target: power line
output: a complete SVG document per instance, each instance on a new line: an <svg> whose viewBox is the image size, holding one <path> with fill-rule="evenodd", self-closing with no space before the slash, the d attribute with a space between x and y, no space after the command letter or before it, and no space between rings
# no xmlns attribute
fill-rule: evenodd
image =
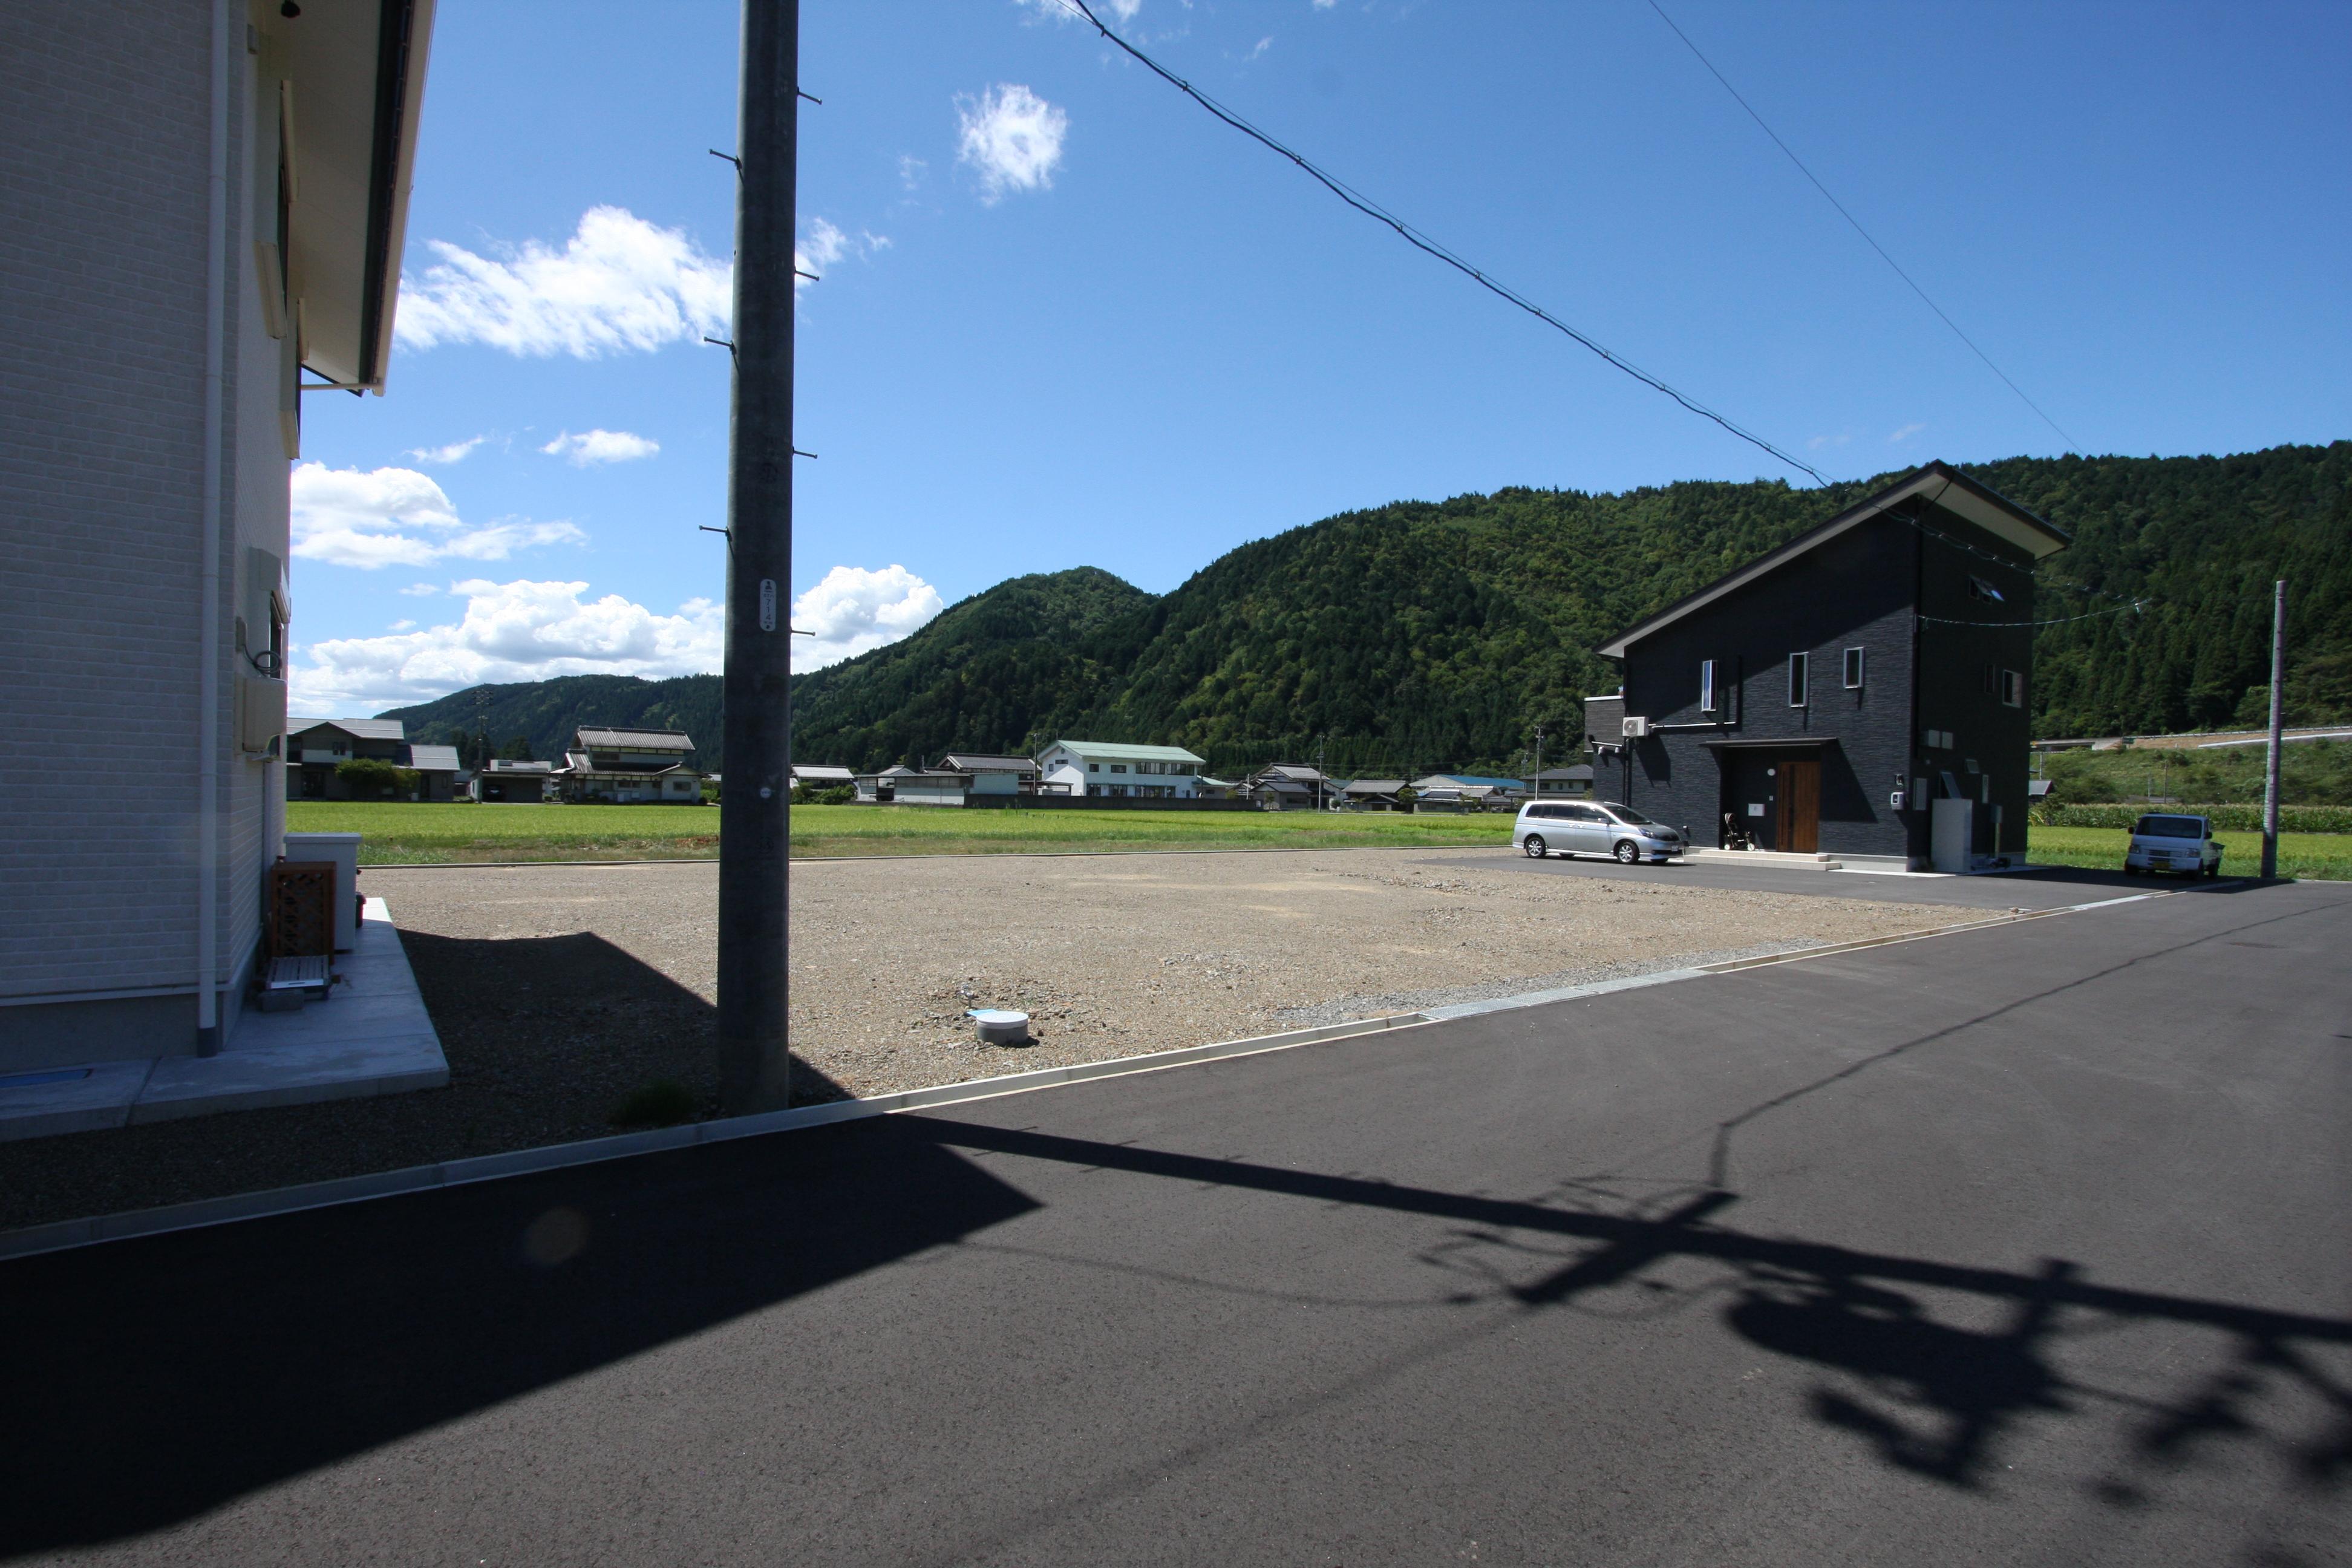
<svg viewBox="0 0 2352 1568"><path fill-rule="evenodd" d="M2081 445L2020 388L1919 285L1837 199L1662 7L1658 0L1648 0L1652 9L1819 192L1920 299L2001 382L2067 443L2068 451L2079 450Z"/></svg>
<svg viewBox="0 0 2352 1568"><path fill-rule="evenodd" d="M1087 0L1061 0L1097 29L1102 37L1202 107L1219 120L1288 160L1349 205L1391 228L1411 245L1463 273L1485 289L1566 335L1622 372L1672 398L1685 409L1706 418L1825 486L1829 483L1819 471L1625 360L1508 287L1498 283L1457 254L1415 228L1177 76L1108 27L1090 9Z"/></svg>
<svg viewBox="0 0 2352 1568"><path fill-rule="evenodd" d="M1968 621L1924 616L1916 616L1920 622L1955 626L1992 628L2022 627L2035 628L2103 617L2141 610L2147 601L2131 601L2105 609L2072 616L2021 622Z"/></svg>

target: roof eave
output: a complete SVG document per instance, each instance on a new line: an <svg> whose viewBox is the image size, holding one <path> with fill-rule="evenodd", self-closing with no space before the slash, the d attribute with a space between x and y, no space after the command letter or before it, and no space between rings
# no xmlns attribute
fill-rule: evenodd
<svg viewBox="0 0 2352 1568"><path fill-rule="evenodd" d="M2026 552L2036 562L2071 543L2071 536L1938 459L1848 508L1795 539L1663 609L1595 650L1602 658L1623 658L1631 645L1766 575L1785 563L1936 486L1929 504L1939 506ZM1950 491L1958 488L1968 508L1951 505Z"/></svg>

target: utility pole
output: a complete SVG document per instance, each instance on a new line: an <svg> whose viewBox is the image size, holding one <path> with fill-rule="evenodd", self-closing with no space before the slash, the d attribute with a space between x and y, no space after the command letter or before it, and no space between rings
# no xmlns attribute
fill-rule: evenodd
<svg viewBox="0 0 2352 1568"><path fill-rule="evenodd" d="M788 588L791 568L798 0L743 0L739 133L726 634L718 962L718 1047L724 1108L736 1114L784 1107L788 1100L787 880L790 750Z"/></svg>
<svg viewBox="0 0 2352 1568"><path fill-rule="evenodd" d="M2263 837L2259 874L2265 879L2276 877L2283 743L2283 682L2285 639L2286 582L2279 579L2274 585L2274 616Z"/></svg>
<svg viewBox="0 0 2352 1568"><path fill-rule="evenodd" d="M1544 724L1538 721L1534 729L1535 745L1533 776L1530 782L1533 792L1533 798L1542 799L1542 747L1544 736Z"/></svg>

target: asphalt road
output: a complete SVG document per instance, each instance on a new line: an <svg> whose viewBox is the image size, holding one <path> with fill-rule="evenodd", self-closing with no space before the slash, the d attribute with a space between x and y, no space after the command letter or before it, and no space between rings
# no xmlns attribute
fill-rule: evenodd
<svg viewBox="0 0 2352 1568"><path fill-rule="evenodd" d="M2344 1137L2352 1103L2352 887L2219 889L1332 1045L0 1265L0 1553L110 1563L2231 1563L2267 1568L2347 1562L2352 1527L2352 1269Z"/></svg>

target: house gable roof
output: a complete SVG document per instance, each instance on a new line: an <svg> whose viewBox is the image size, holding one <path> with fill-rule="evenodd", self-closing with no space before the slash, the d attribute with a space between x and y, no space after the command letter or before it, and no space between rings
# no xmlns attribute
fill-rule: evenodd
<svg viewBox="0 0 2352 1568"><path fill-rule="evenodd" d="M583 726L575 731L575 745L586 749L671 752L689 752L696 749L689 736L684 731Z"/></svg>
<svg viewBox="0 0 2352 1568"><path fill-rule="evenodd" d="M1186 762L1198 765L1205 760L1182 747L1109 743L1083 741L1057 740L1053 744L1083 758L1124 762L1139 761Z"/></svg>
<svg viewBox="0 0 2352 1568"><path fill-rule="evenodd" d="M940 767L962 771L1033 772L1037 770L1037 763L1031 758L951 752L941 756Z"/></svg>
<svg viewBox="0 0 2352 1568"><path fill-rule="evenodd" d="M457 748L449 745L417 744L411 746L409 766L418 771L436 772L456 772L461 767Z"/></svg>
<svg viewBox="0 0 2352 1568"><path fill-rule="evenodd" d="M2071 543L2071 536L1941 461L1934 461L1841 512L1817 527L1635 625L1596 650L1603 658L1622 658L1631 646L1902 504L1924 497L1927 504L1955 515L2039 561Z"/></svg>
<svg viewBox="0 0 2352 1568"><path fill-rule="evenodd" d="M295 718L289 720L288 734L299 735L320 728L333 728L355 739L397 742L404 740L404 721L390 720L344 718L328 719Z"/></svg>

